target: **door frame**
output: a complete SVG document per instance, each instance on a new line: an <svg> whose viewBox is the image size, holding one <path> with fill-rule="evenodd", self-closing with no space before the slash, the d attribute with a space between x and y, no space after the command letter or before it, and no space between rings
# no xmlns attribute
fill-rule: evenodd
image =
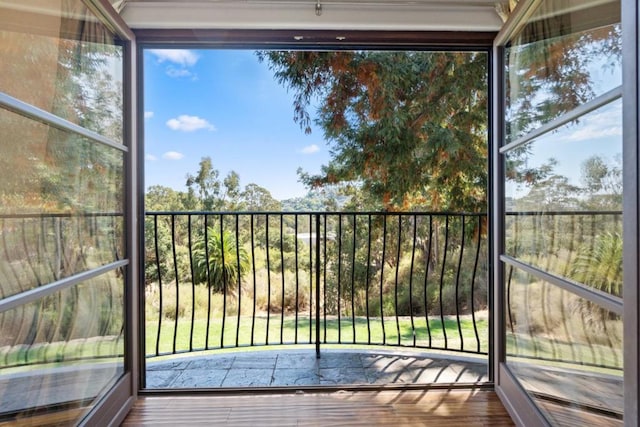
<svg viewBox="0 0 640 427"><path fill-rule="evenodd" d="M640 259L639 231L640 217L639 212L640 194L638 135L640 126L638 103L640 86L638 73L639 61L639 36L640 8L636 0L621 0L622 13L623 101L623 213L624 253L623 257L624 285L623 297L624 347L624 426L638 426L638 384L640 380L638 358L639 306L638 279ZM521 0L494 41L492 70L494 82L492 94L493 110L493 137L491 143L492 153L490 169L493 175L491 202L492 206L491 225L494 231L493 238L492 262L494 303L492 316L494 334L493 351L494 363L493 367L496 392L517 425L536 426L548 426L549 422L506 366L506 338L504 296L504 271L500 257L505 248L504 199L504 163L499 151L504 139L505 112L504 105L505 97L504 46L508 39L520 29L543 0Z"/></svg>
<svg viewBox="0 0 640 427"><path fill-rule="evenodd" d="M85 4L98 18L102 23L121 39L123 46L123 140L129 151L125 154L124 198L123 203L125 214L125 242L126 254L129 262L125 269L124 334L125 339L124 352L125 356L124 373L116 382L95 404L94 408L80 422L80 426L92 426L96 425L113 426L120 425L137 399L138 381L138 344L139 339L137 326L139 322L137 281L140 253L136 237L138 233L137 214L137 172L136 168L138 152L137 135L137 113L136 96L137 90L135 77L137 68L136 55L136 40L135 35L122 18L117 14L108 0L82 0Z"/></svg>

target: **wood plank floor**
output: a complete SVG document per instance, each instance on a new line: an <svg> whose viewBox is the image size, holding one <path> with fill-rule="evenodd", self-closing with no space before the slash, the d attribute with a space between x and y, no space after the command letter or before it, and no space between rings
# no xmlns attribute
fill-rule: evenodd
<svg viewBox="0 0 640 427"><path fill-rule="evenodd" d="M495 393L487 390L406 390L400 391L385 390L381 391L343 391L327 393L267 394L224 396L205 395L141 397L121 426L127 427L138 426L178 425L253 426L382 426L490 426L494 427L514 425Z"/></svg>

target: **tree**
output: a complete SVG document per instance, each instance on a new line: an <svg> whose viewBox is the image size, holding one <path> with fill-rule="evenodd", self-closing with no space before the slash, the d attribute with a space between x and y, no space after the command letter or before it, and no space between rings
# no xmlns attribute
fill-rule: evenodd
<svg viewBox="0 0 640 427"><path fill-rule="evenodd" d="M622 210L622 160L620 155L616 156L613 163L608 162L601 156L594 155L584 161L581 166L582 180L584 186L584 190L587 194L588 198L585 202L587 208L594 209Z"/></svg>
<svg viewBox="0 0 640 427"><path fill-rule="evenodd" d="M226 231L222 233L213 227L208 227L206 239L205 235L195 243L193 252L194 264L194 283L203 283L211 285L211 291L229 291L232 286L238 286L238 280L248 272L251 264L246 249L240 246L233 233Z"/></svg>
<svg viewBox="0 0 640 427"><path fill-rule="evenodd" d="M208 211L214 210L218 202L220 196L221 186L219 180L219 171L213 167L211 158L207 156L202 158L199 164L199 169L195 175L186 174L186 185L188 189L189 198L196 198L199 200L201 209Z"/></svg>
<svg viewBox="0 0 640 427"><path fill-rule="evenodd" d="M242 200L243 208L248 211L277 211L281 210L281 203L272 197L271 193L266 189L256 184L251 183L247 185L242 193L241 192L240 199Z"/></svg>
<svg viewBox="0 0 640 427"><path fill-rule="evenodd" d="M485 53L463 52L387 52L365 51L315 52L303 51L259 51L259 58L268 62L278 81L294 91L294 118L307 133L311 131L310 104L318 102L318 116L315 120L332 146L332 159L318 175L300 174L302 181L310 187L321 187L338 183L351 183L370 196L369 202L376 208L391 210L417 208L474 210L486 210L487 158L487 57Z"/></svg>

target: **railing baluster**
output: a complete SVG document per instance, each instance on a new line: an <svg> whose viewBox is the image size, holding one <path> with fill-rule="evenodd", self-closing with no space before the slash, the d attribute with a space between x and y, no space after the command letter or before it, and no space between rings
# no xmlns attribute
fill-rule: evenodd
<svg viewBox="0 0 640 427"><path fill-rule="evenodd" d="M465 243L465 238L466 234L465 232L466 224L464 214L461 217L461 224L462 230L460 250L456 276L455 289L456 320L460 339L460 350L463 351L464 349L464 341L460 319L459 307L460 305L459 297L460 275L462 265Z"/></svg>
<svg viewBox="0 0 640 427"><path fill-rule="evenodd" d="M295 332L294 343L298 345L298 331L299 309L298 310L299 302L299 276L298 253L299 250L298 245L298 216L297 212L294 216L294 251L295 257L294 261L295 265ZM310 247L311 245L311 232L310 234Z"/></svg>
<svg viewBox="0 0 640 427"><path fill-rule="evenodd" d="M394 286L394 297L395 315L397 334L397 345L400 346L401 344L401 335L398 310L398 288L399 272L401 255L402 237L402 215L398 214L398 229L397 236L398 234L397 247L396 262Z"/></svg>
<svg viewBox="0 0 640 427"><path fill-rule="evenodd" d="M415 213L411 218L413 222L413 232L412 245L410 265L409 280L409 309L411 326L412 336L412 344L415 348L416 344L416 334L413 311L413 280L414 268L415 254L417 234L417 217Z"/></svg>
<svg viewBox="0 0 640 427"><path fill-rule="evenodd" d="M338 214L338 251L337 256L338 260L337 277L337 308L338 324L337 328L338 336L338 343L341 343L341 283L342 269L341 271L342 262L341 264L342 256L342 214Z"/></svg>
<svg viewBox="0 0 640 427"><path fill-rule="evenodd" d="M271 274L270 262L270 258L269 225L269 214L265 214L265 229L266 251L267 277L267 311L266 328L266 332L265 345L269 345L270 314L271 312L271 282L270 278Z"/></svg>
<svg viewBox="0 0 640 427"><path fill-rule="evenodd" d="M240 242L239 233L240 235L239 226L239 214L235 214L235 242L236 248L237 270L238 293L237 302L237 314L236 333L236 337L235 344L237 348L239 345L239 340L241 317L241 302L242 288L241 273Z"/></svg>
<svg viewBox="0 0 640 427"><path fill-rule="evenodd" d="M533 344L534 355L538 356L538 346L532 328L533 323L531 319L531 311L529 305L529 300L530 286L526 286L524 290L523 300L524 308L524 314L526 318L526 322L529 335L531 341L532 346ZM535 248L538 244L539 237L537 237L539 228L535 224L536 220L539 216L533 216L534 223L533 227L535 231L534 232L534 251L540 253Z"/></svg>
<svg viewBox="0 0 640 427"><path fill-rule="evenodd" d="M448 213L445 217L445 239L442 259L442 264L440 276L439 299L440 316L441 324L441 328L443 333L444 341L444 348L448 350L448 342L445 322L444 315L443 298L444 278L448 247L449 239L449 217Z"/></svg>
<svg viewBox="0 0 640 427"><path fill-rule="evenodd" d="M257 299L256 301L257 288L256 271L255 254L254 221L254 214L250 215L251 247L251 262L252 266L253 286L253 304L252 313L251 334L250 345L254 347L254 339L255 325L256 311Z"/></svg>
<svg viewBox="0 0 640 427"><path fill-rule="evenodd" d="M30 253L27 242L26 231L26 218L23 218L21 228L21 237L24 253L25 258L27 259L27 263L33 274L36 281L36 285L40 287L43 283L33 264L31 258Z"/></svg>
<svg viewBox="0 0 640 427"><path fill-rule="evenodd" d="M226 264L225 255L224 232L224 219L221 213L219 216L219 238L221 258L221 273L223 285L223 303L222 320L220 342L220 347L224 349L224 340L226 323L227 305L227 283Z"/></svg>
<svg viewBox="0 0 640 427"><path fill-rule="evenodd" d="M312 239L311 239L313 227L312 220L313 219L311 214L309 214L309 234L310 238L309 245L310 248L309 253L309 314L309 343L313 342L312 330L313 326L312 320L313 318L313 300L311 296L313 295L313 260ZM319 308L320 300L321 299L317 299L316 302L317 307ZM321 237L316 233L316 241ZM316 216L316 221L319 221L319 216ZM319 276L315 278L318 282ZM317 322L320 320L316 320Z"/></svg>
<svg viewBox="0 0 640 427"><path fill-rule="evenodd" d="M315 243L316 249L316 260L315 267L316 287L315 285L316 293L316 328L315 326L316 334L316 358L319 359L320 357L320 329L319 325L320 319L320 308L319 304L320 300L320 231L320 220L319 215L316 215L316 239ZM326 246L326 238L325 240L325 248ZM325 328L326 326L326 318L325 320ZM326 263L326 257L325 259L325 265ZM326 227L325 232L326 234Z"/></svg>
<svg viewBox="0 0 640 427"><path fill-rule="evenodd" d="M211 314L211 302L212 286L210 266L209 249L209 237L208 232L209 228L208 221L209 215L205 213L204 218L204 240L205 262L206 269L207 287L207 315L206 326L205 345L205 349L209 349L210 326Z"/></svg>
<svg viewBox="0 0 640 427"><path fill-rule="evenodd" d="M425 274L424 278L423 295L423 302L425 313L426 328L427 330L429 346L431 349L432 345L432 336L430 326L428 304L428 283L429 269L431 262L432 251L433 241L433 215L429 215L429 224L428 243L428 247L426 259Z"/></svg>
<svg viewBox="0 0 640 427"><path fill-rule="evenodd" d="M173 262L174 266L175 282L176 295L175 300L175 320L174 325L173 348L173 353L176 354L177 334L179 323L179 300L179 277L176 247L175 222L175 216L173 213L171 216L171 232L172 238L171 242L172 246Z"/></svg>
<svg viewBox="0 0 640 427"><path fill-rule="evenodd" d="M158 327L156 340L156 344L155 355L158 356L159 354L159 349L162 323L163 309L162 275L161 272L159 251L158 238L158 216L154 214L154 236L155 258L158 277L159 305L158 322Z"/></svg>
<svg viewBox="0 0 640 427"><path fill-rule="evenodd" d="M475 315L475 283L478 265L480 256L480 252L482 239L482 224L483 216L478 215L477 234L477 243L474 264L472 275L471 284L471 310L472 322L477 345L476 352L480 353L481 346Z"/></svg>
<svg viewBox="0 0 640 427"><path fill-rule="evenodd" d="M283 214L279 214L280 222L280 250L281 272L281 313L280 336L280 344L283 344L284 320L285 302L285 277L284 254L284 243L283 218Z"/></svg>
<svg viewBox="0 0 640 427"><path fill-rule="evenodd" d="M323 326L324 332L323 339L323 343L327 343L327 273L327 218L326 213L323 217L323 239L324 243L323 250L323 283ZM315 256L319 257L319 253ZM316 238L319 239L319 234ZM316 227L320 227L317 224Z"/></svg>
<svg viewBox="0 0 640 427"><path fill-rule="evenodd" d="M383 222L382 247L381 265L380 278L380 313L381 317L382 337L382 344L386 344L386 335L384 319L384 269L385 259L386 245L387 223L387 216L383 214L382 216Z"/></svg>
<svg viewBox="0 0 640 427"><path fill-rule="evenodd" d="M188 218L188 245L189 259L191 278L192 292L191 315L190 335L189 342L189 351L193 351L193 337L194 333L195 313L195 301L196 297L195 290L195 281L193 261L192 240L192 215L189 214L187 218Z"/></svg>
<svg viewBox="0 0 640 427"><path fill-rule="evenodd" d="M366 311L367 333L367 344L371 345L371 330L370 323L369 300L370 272L371 254L371 229L372 223L371 218L371 214L367 214L368 222L368 228L367 251L366 272L365 297Z"/></svg>
<svg viewBox="0 0 640 427"><path fill-rule="evenodd" d="M356 220L356 216L354 213L353 218L353 242L352 246L351 275L351 309L352 325L353 343L357 342L356 341L356 330L355 307L355 281L356 259L356 237L357 229Z"/></svg>
<svg viewBox="0 0 640 427"><path fill-rule="evenodd" d="M519 354L518 347L518 342L517 337L515 332L513 314L511 308L513 306L512 301L512 295L511 290L513 270L514 270L513 266L509 265L509 270L507 276L506 291L507 311L508 321L512 336L514 348L515 348L514 354L517 355Z"/></svg>

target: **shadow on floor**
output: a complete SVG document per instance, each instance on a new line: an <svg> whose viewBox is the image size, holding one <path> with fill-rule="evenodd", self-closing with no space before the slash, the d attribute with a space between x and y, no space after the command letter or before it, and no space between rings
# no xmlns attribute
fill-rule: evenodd
<svg viewBox="0 0 640 427"><path fill-rule="evenodd" d="M255 351L243 353L225 353L214 355L182 357L161 361L147 361L146 389L172 389L195 388L303 386L418 384L476 384L488 381L487 363L485 359L467 357L409 353L397 353L360 350L356 351L332 350L322 351L321 358L317 359L314 350Z"/></svg>

